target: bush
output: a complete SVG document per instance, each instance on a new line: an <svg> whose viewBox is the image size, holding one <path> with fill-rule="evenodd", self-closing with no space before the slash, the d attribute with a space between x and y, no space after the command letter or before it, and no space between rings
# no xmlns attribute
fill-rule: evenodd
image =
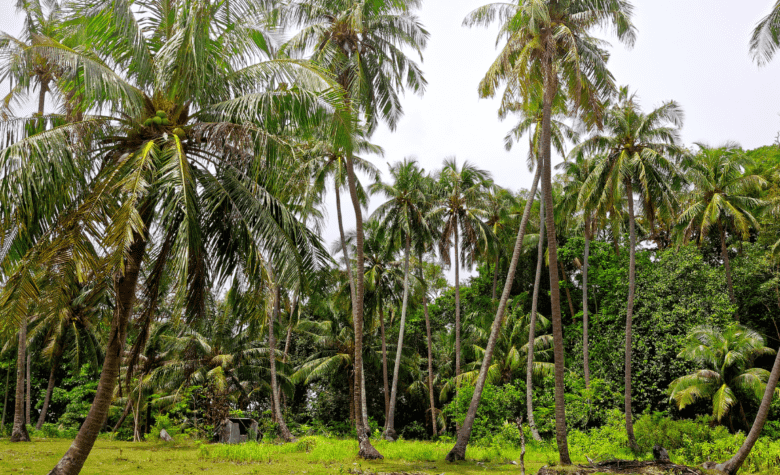
<svg viewBox="0 0 780 475"><path fill-rule="evenodd" d="M732 437L724 426L712 426L712 416L702 416L695 420L673 420L664 413L656 412L652 414L645 414L638 419L635 425L635 432L638 444L643 451L650 451L655 444L660 445L668 450L677 450L685 448L691 440L697 443L709 443Z"/></svg>
<svg viewBox="0 0 780 475"><path fill-rule="evenodd" d="M524 408L525 392L511 384L498 387L486 383L484 388L474 424L471 437L475 440L487 438L500 432L506 421L514 421ZM462 387L457 396L444 410L445 414L455 419L460 426L465 419L474 391L474 387Z"/></svg>

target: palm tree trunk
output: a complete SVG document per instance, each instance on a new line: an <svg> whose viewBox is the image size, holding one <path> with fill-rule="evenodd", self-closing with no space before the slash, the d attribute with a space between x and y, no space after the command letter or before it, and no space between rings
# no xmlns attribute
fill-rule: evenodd
<svg viewBox="0 0 780 475"><path fill-rule="evenodd" d="M26 369L26 386L25 409L25 423L30 426L31 422L31 357L31 353L28 348L27 354Z"/></svg>
<svg viewBox="0 0 780 475"><path fill-rule="evenodd" d="M146 402L146 413L144 427L144 435L149 433L151 428L151 420L152 396L148 396Z"/></svg>
<svg viewBox="0 0 780 475"><path fill-rule="evenodd" d="M629 219L629 231L630 235L629 252L629 286L626 323L625 348L625 408L626 428L629 446L633 451L638 452L639 448L634 433L633 427L632 404L632 326L633 310L635 291L635 271L636 237L632 181L626 180L626 189Z"/></svg>
<svg viewBox="0 0 780 475"><path fill-rule="evenodd" d="M353 316L355 311L354 307L357 299L356 288L356 281L354 280L344 231L341 207L340 191L338 181L336 179L335 188L338 223L339 224L340 238L350 289L351 300L353 303ZM362 389L357 393L360 403L357 407L356 413L360 413L364 416L363 421L365 427L368 427L367 415L363 409L365 405L363 400L365 399L363 383L360 382ZM357 254L362 254L363 250L359 249ZM362 378L362 366L360 374ZM348 181L350 179L348 170ZM362 314L362 304L361 306L361 316ZM362 212L361 214L361 222L362 220ZM357 206L359 209L359 203Z"/></svg>
<svg viewBox="0 0 780 475"><path fill-rule="evenodd" d="M734 292L730 262L726 240L725 231L720 218L718 218L718 227L720 236L722 256L726 274L729 296L732 303L736 308L737 304ZM739 316L735 313L735 318L738 323L739 320Z"/></svg>
<svg viewBox="0 0 780 475"><path fill-rule="evenodd" d="M356 373L355 378L355 393L364 400L363 349L363 307L364 285L364 237L362 211L357 191L356 178L352 158L350 151L347 161L348 181L351 197L356 219L356 243L357 247L355 285L355 291L353 303L353 320L354 324L355 352L354 364ZM359 457L368 460L382 459L383 457L371 444L367 428L367 421L361 416L357 417L358 423ZM361 409L357 408L356 413Z"/></svg>
<svg viewBox="0 0 780 475"><path fill-rule="evenodd" d="M0 421L0 434L5 435L5 424L7 411L9 388L9 381L11 370L10 364L8 368L7 367L5 386L5 393L3 407L2 418Z"/></svg>
<svg viewBox="0 0 780 475"><path fill-rule="evenodd" d="M590 236L590 218L586 216L585 221L584 244L584 255L582 271L582 286L583 298L582 302L583 308L583 357L584 377L586 389L589 389L590 385L589 356L589 347L588 328L589 322L588 299L588 274L589 258Z"/></svg>
<svg viewBox="0 0 780 475"><path fill-rule="evenodd" d="M36 426L36 430L41 430L42 426L45 421L46 416L55 384L55 374L56 370L59 366L60 358L62 354L62 351L58 349L51 361L51 369L47 387L47 389L40 415ZM59 344L57 348L62 348Z"/></svg>
<svg viewBox="0 0 780 475"><path fill-rule="evenodd" d="M23 316L20 323L18 342L17 359L17 375L15 401L14 422L10 442L29 442L30 438L25 425L24 414L25 376L25 360L27 333L27 317Z"/></svg>
<svg viewBox="0 0 780 475"><path fill-rule="evenodd" d="M125 275L117 273L114 279L116 304L108 336L103 367L94 400L89 412L74 441L66 453L55 467L50 471L48 475L75 475L80 472L107 417L117 379L119 374L124 344L126 340L128 321L134 306L139 273L147 244L145 237L134 231L132 244L126 252ZM148 230L152 205L147 203L142 207L141 215Z"/></svg>
<svg viewBox="0 0 780 475"><path fill-rule="evenodd" d="M715 467L716 470L719 470L729 475L735 475L745 461L760 435L768 416L774 395L780 376L780 351L778 351L770 375L761 404L751 429L748 435L737 453L728 461Z"/></svg>
<svg viewBox="0 0 780 475"><path fill-rule="evenodd" d="M140 429L141 405L141 399L142 395L141 386L141 378L139 377L138 397L136 405L134 411L134 433L133 442L141 442L142 439Z"/></svg>
<svg viewBox="0 0 780 475"><path fill-rule="evenodd" d="M521 251L526 229L538 183L540 174L538 170L537 171L528 201L527 201L515 244L513 253L500 302L493 322L489 339L487 344L469 408L462 426L459 430L455 446L451 450L446 457L447 461L451 462L465 459L465 453L476 416L481 397L486 381L488 371L503 321Z"/></svg>
<svg viewBox="0 0 780 475"><path fill-rule="evenodd" d="M496 296L497 290L498 272L500 260L500 254L497 253L496 259L495 261L493 273L492 296L492 301L495 302L497 295Z"/></svg>
<svg viewBox="0 0 780 475"><path fill-rule="evenodd" d="M132 400L129 396L124 410L124 411L115 425L111 431L115 433L121 426L126 419L130 412L132 407Z"/></svg>
<svg viewBox="0 0 780 475"><path fill-rule="evenodd" d="M269 317L268 329L269 333L269 355L271 379L271 388L275 418L279 426L279 431L281 436L285 442L291 442L295 440L285 422L281 410L279 391L276 368L276 338L274 330L275 320L280 316L281 306L281 291L278 283L274 283L274 307Z"/></svg>
<svg viewBox="0 0 780 475"><path fill-rule="evenodd" d="M407 232L405 243L404 270L404 286L399 334L394 367L387 427L385 435L386 439L392 441L396 441L397 435L394 426L394 417L397 400L397 392L403 344L409 289L409 267L411 247L411 234Z"/></svg>
<svg viewBox="0 0 780 475"><path fill-rule="evenodd" d="M532 302L527 359L526 384L526 393L527 415L532 436L537 441L541 441L542 439L537 429L533 412L533 367L534 363L535 335L537 316L538 300L541 282L541 277L543 268L544 254L545 215L544 202L544 198L542 197L540 209L540 222L537 264ZM540 163L536 166L541 171L542 164Z"/></svg>
<svg viewBox="0 0 780 475"><path fill-rule="evenodd" d="M552 196L551 173L551 107L557 91L556 81L553 75L552 63L548 53L545 61L543 115L541 145L544 166L542 185L546 210L547 241L548 245L550 286L551 296L551 316L553 331L553 338L555 373L555 401L556 439L559 451L560 463L564 465L570 465L571 461L568 450L566 421L565 416L565 398L564 375L565 369L563 331L560 304L560 293L558 271L557 245Z"/></svg>
<svg viewBox="0 0 780 475"><path fill-rule="evenodd" d="M457 217L455 217L454 235L455 283L455 331L456 335L455 348L455 366L456 384L457 382L457 378L461 373L461 319L460 296L459 273L459 235ZM459 387L458 383L455 387Z"/></svg>
<svg viewBox="0 0 780 475"><path fill-rule="evenodd" d="M427 341L428 359L427 363L428 367L428 386L432 425L432 432L434 438L438 435L437 424L435 408L435 401L433 383L433 369L432 346L432 342L430 318L428 310L427 297L427 293L424 289L423 294L423 307L426 324ZM425 289L425 285L423 282L423 286Z"/></svg>
<svg viewBox="0 0 780 475"><path fill-rule="evenodd" d="M382 365L385 403L385 428L387 428L388 415L390 404L390 394L388 372L386 342L385 319L383 304L382 305L381 294L378 297L378 304L380 316L381 347L382 357Z"/></svg>
<svg viewBox="0 0 780 475"><path fill-rule="evenodd" d="M567 296L567 299L572 319L574 318L575 314L573 303L569 287L569 280L566 273L562 261L558 261L561 272L561 276L565 282L565 286L564 289Z"/></svg>

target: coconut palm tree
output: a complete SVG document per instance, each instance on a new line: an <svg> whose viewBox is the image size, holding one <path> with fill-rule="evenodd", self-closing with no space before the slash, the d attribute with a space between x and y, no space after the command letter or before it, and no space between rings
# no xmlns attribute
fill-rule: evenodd
<svg viewBox="0 0 780 475"><path fill-rule="evenodd" d="M474 262L462 262L469 251L480 247L487 248L491 239L490 230L484 221L487 217L485 198L492 184L490 173L467 161L460 166L455 158L449 158L444 161L443 168L435 173L435 203L429 214L429 221L442 223L437 241L440 255L446 265L452 265L451 255L454 255L455 287L455 376L461 375L461 320L459 271L462 265ZM473 257L477 252L470 252Z"/></svg>
<svg viewBox="0 0 780 475"><path fill-rule="evenodd" d="M765 339L756 332L738 324L733 324L723 330L709 326L700 326L693 329L689 334L684 348L678 356L695 363L700 369L691 374L678 378L670 384L670 400L681 409L702 399L712 399L713 418L720 423L726 416L733 429L732 409L738 408L744 424L747 425L742 404L738 399L738 393L751 396L759 401L765 392L770 372L761 368L754 367L757 358L774 354L775 350L765 346Z"/></svg>
<svg viewBox="0 0 780 475"><path fill-rule="evenodd" d="M733 305L737 305L733 287L732 274L726 239L726 228L732 228L746 240L749 236L751 228L758 228L758 222L751 212L761 205L761 201L750 196L750 192L759 187L765 182L760 176L745 174L744 169L750 162L736 143L729 143L717 148L698 142L699 152L685 164L685 178L693 186L687 197L689 201L687 207L679 217L680 224L685 225L685 238L690 239L694 234L699 245L708 234L711 228L717 226L721 247L721 254L726 274L729 296Z"/></svg>
<svg viewBox="0 0 780 475"><path fill-rule="evenodd" d="M683 111L676 102L670 101L648 113L642 113L635 94L629 94L628 87L622 87L615 104L611 106L605 115L603 132L595 133L572 151L573 156L585 153L593 155L595 162L592 166L592 172L583 185L582 202L596 202L605 207L613 207L622 183L628 210L629 232L629 284L626 321L625 398L626 426L629 444L633 450L638 450L633 429L631 390L632 321L635 295L636 253L637 238L634 205L634 187L639 194L639 202L651 234L654 233L656 216L672 216L678 207L674 185L679 173L673 160L686 154L680 143L679 131L683 122Z"/></svg>
<svg viewBox="0 0 780 475"><path fill-rule="evenodd" d="M154 229L172 244L167 257L178 270L177 300L191 319L203 315L205 291L212 277L206 268L208 242L218 243L215 275L229 275L236 264L234 250L250 239L265 249L273 249L274 265L282 273L313 265L314 259L305 255L310 237L290 212L263 187L275 175L266 172L287 149L287 142L277 138L286 128L313 124L338 108L338 99L325 93L337 86L317 69L295 60L257 61L270 50L264 32L256 26L265 23L254 2L230 1L231 24L222 21L227 6L201 0L170 6L168 2L148 1L143 11L124 1L70 7L64 14L76 24L86 47L73 50L53 41L27 48L28 54L42 56L62 70L61 87L67 92L77 89L85 111L99 113L17 142L0 152L0 165L20 172L6 176L3 187L24 189L30 171L46 168L52 180L66 180L73 174L86 175L89 185L74 207L62 214L52 238L35 246L6 285L6 301L18 306L31 301L31 271L36 264L48 262L67 244L74 228L91 234L111 255L101 270L93 262L93 270L98 277L119 272L114 279L116 300L102 372L93 405L73 444L52 473L70 474L79 472L108 414L140 273ZM2 135L20 128L19 122L4 122ZM332 100L330 108L322 108L322 100Z"/></svg>
<svg viewBox="0 0 780 475"><path fill-rule="evenodd" d="M763 66L769 63L774 57L777 50L780 45L780 0L772 8L770 13L760 20L754 29L750 42L750 53L753 59L759 66Z"/></svg>
<svg viewBox="0 0 780 475"><path fill-rule="evenodd" d="M532 97L534 88L541 84L543 92L543 115L540 145L540 158L545 167L541 178L546 210L553 333L556 370L555 382L556 416L556 435L561 463L570 464L566 434L564 390L564 360L562 327L560 305L556 235L554 223L551 178L551 124L556 97L561 96L571 101L575 109L587 112L594 121L598 121L601 95L614 88L612 77L606 66L608 56L602 47L602 43L592 35L593 30L600 27L612 28L620 40L630 45L634 42L636 32L631 20L633 7L629 0L566 1L528 0L517 0L510 3L485 5L472 12L463 22L469 26L485 26L497 20L502 22L499 39L507 42L480 85L480 93L485 96L494 96L499 86L505 83L513 95L527 99Z"/></svg>
<svg viewBox="0 0 780 475"><path fill-rule="evenodd" d="M293 0L285 8L285 19L301 30L284 46L284 51L292 55L312 52L311 58L331 73L345 92L349 110L360 114L370 135L381 120L394 130L403 112L398 93L407 88L421 94L427 84L418 65L407 56L403 49L408 48L421 56L429 35L412 12L422 4L419 0ZM357 250L355 284L355 296L353 304L356 346L356 395L365 393L362 358L364 270L363 241L364 237L362 212L357 193L355 172L352 160L353 148L349 146L343 149L346 160L348 184L356 218ZM370 459L382 458L371 444L366 429L368 421L359 418L360 457Z"/></svg>
<svg viewBox="0 0 780 475"><path fill-rule="evenodd" d="M391 183L386 183L379 180L372 184L368 190L373 194L382 194L388 199L372 213L372 218L378 221L381 226L389 231L387 238L404 242L403 291L399 332L385 433L387 439L393 441L397 438L394 422L399 375L409 295L410 262L413 236L430 234L425 214L427 198L423 189L424 170L420 169L415 160L407 159L390 166Z"/></svg>

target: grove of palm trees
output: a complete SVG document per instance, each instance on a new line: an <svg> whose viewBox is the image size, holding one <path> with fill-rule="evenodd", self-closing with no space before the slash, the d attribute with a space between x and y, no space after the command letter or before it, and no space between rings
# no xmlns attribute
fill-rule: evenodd
<svg viewBox="0 0 780 475"><path fill-rule="evenodd" d="M780 459L780 141L769 136L762 147L743 147L734 136L688 143L682 139L689 109L672 98L653 104L612 70L612 48L632 49L642 39L639 16L632 0L517 0L474 6L457 27L474 34L483 27L498 35L495 45L480 45L491 59L472 97L492 101L511 164L494 171L483 158L464 155L394 156L391 137L404 123L409 96L423 104L435 86L426 79L426 49L435 37L419 17L423 0L13 0L18 30L0 33L0 84L8 91L0 108L0 473L96 473L592 473L610 471L607 461L624 460L620 474L651 467L676 473L775 473ZM769 68L780 45L780 4L751 4L757 23L742 51L751 68ZM506 168L526 186L503 187Z"/></svg>

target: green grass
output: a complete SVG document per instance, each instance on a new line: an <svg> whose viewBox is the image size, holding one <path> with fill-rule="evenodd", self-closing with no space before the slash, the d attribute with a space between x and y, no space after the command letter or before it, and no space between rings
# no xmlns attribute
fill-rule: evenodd
<svg viewBox="0 0 780 475"><path fill-rule="evenodd" d="M511 447L472 447L467 450L467 461L454 464L444 462L444 458L452 446L452 442L374 441L374 445L385 457L384 461L369 462L355 458L358 448L356 440L329 438L317 436L303 438L291 444L250 443L239 445L205 444L191 441L134 443L115 441L101 437L97 442L82 472L86 475L109 474L149 474L153 475L196 474L318 475L323 474L431 474L435 475L520 474L519 466L507 463L519 460L520 449ZM46 473L54 466L70 445L71 440L35 438L32 443L11 444L7 439L0 439L0 473ZM535 474L543 465L555 464L558 456L553 444L530 442L525 459L526 470L529 475ZM572 456L575 463L585 463L581 448L572 446ZM764 470L762 475L777 474L776 470Z"/></svg>
<svg viewBox="0 0 780 475"><path fill-rule="evenodd" d="M310 475L358 472L465 475L484 474L520 474L519 467L506 462L519 458L519 450L474 448L466 452L469 461L455 464L447 463L443 460L452 444L402 441L394 443L376 440L375 445L385 457L384 461L370 462L356 459L357 441L334 439L320 437L308 437L297 443L280 445L248 443L241 445L201 444L189 441L169 443L159 442L138 443L114 441L102 438L97 441L82 473L86 475L109 474L215 474ZM30 443L11 444L6 438L0 441L0 473L45 473L53 467L68 448L72 441L64 439L35 439ZM526 457L527 473L535 473L548 459L540 453L530 451Z"/></svg>

